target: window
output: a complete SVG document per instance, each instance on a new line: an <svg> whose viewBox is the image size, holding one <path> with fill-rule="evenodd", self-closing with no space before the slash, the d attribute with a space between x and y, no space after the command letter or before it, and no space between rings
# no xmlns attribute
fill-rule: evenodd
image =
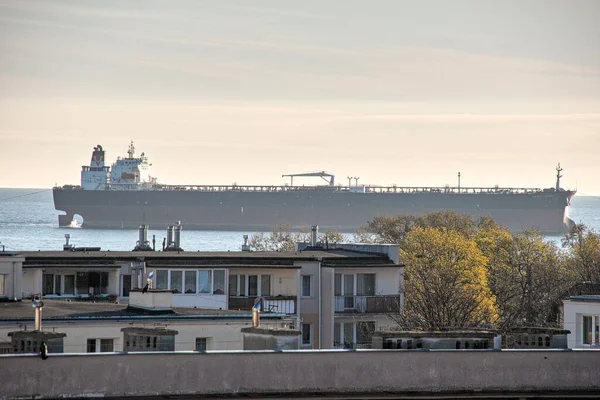
<svg viewBox="0 0 600 400"><path fill-rule="evenodd" d="M375 274L357 274L356 276L357 280L357 284L356 293L359 296L375 296Z"/></svg>
<svg viewBox="0 0 600 400"><path fill-rule="evenodd" d="M211 272L213 271L207 270L201 270L199 271L198 272L198 292L201 293L210 294L211 292Z"/></svg>
<svg viewBox="0 0 600 400"><path fill-rule="evenodd" d="M5 285L6 275L2 274L0 274L0 296L6 295L5 294Z"/></svg>
<svg viewBox="0 0 600 400"><path fill-rule="evenodd" d="M58 295L60 295L61 291L61 275L54 275L54 293Z"/></svg>
<svg viewBox="0 0 600 400"><path fill-rule="evenodd" d="M225 294L226 270L156 270L156 289L170 289L175 294ZM230 277L229 283L231 287L232 281Z"/></svg>
<svg viewBox="0 0 600 400"><path fill-rule="evenodd" d="M104 352L114 352L114 339L87 339L87 353Z"/></svg>
<svg viewBox="0 0 600 400"><path fill-rule="evenodd" d="M75 294L74 289L75 291L75 276L73 275L65 275L64 278L64 294L71 294L71 295Z"/></svg>
<svg viewBox="0 0 600 400"><path fill-rule="evenodd" d="M43 295L55 294L54 293L54 275L52 274L43 274Z"/></svg>
<svg viewBox="0 0 600 400"><path fill-rule="evenodd" d="M229 275L229 292L230 296L255 297L259 295L264 296L271 296L271 275Z"/></svg>
<svg viewBox="0 0 600 400"><path fill-rule="evenodd" d="M225 271L223 270L215 270L213 276L214 274L213 290L213 294L225 294Z"/></svg>
<svg viewBox="0 0 600 400"><path fill-rule="evenodd" d="M592 316L585 316L584 314L583 319L583 344L592 344Z"/></svg>
<svg viewBox="0 0 600 400"><path fill-rule="evenodd" d="M256 275L251 275L249 276L248 277L248 296L257 296L258 294L258 276Z"/></svg>
<svg viewBox="0 0 600 400"><path fill-rule="evenodd" d="M196 338L196 351L200 351L203 352L207 350L207 338Z"/></svg>
<svg viewBox="0 0 600 400"><path fill-rule="evenodd" d="M182 271L171 271L171 285L170 287L174 294L182 293Z"/></svg>
<svg viewBox="0 0 600 400"><path fill-rule="evenodd" d="M312 343L312 338L311 331L312 325L310 324L302 324L302 345L311 345Z"/></svg>
<svg viewBox="0 0 600 400"><path fill-rule="evenodd" d="M261 296L270 296L270 280L271 276L269 275L261 275Z"/></svg>
<svg viewBox="0 0 600 400"><path fill-rule="evenodd" d="M78 272L76 278L76 289L78 294L88 294L92 295L107 294L108 292L108 272L89 272Z"/></svg>
<svg viewBox="0 0 600 400"><path fill-rule="evenodd" d="M131 286L132 276L130 275L122 275L122 296L125 297L129 297L130 289L131 291Z"/></svg>
<svg viewBox="0 0 600 400"><path fill-rule="evenodd" d="M156 273L156 289L167 289L168 287L168 271L166 270L157 270Z"/></svg>
<svg viewBox="0 0 600 400"><path fill-rule="evenodd" d="M196 292L196 271L185 271L185 293L188 294L195 294Z"/></svg>
<svg viewBox="0 0 600 400"><path fill-rule="evenodd" d="M136 332L126 332L124 335L124 351L174 351L175 336L170 334L152 335L154 334L139 334Z"/></svg>
<svg viewBox="0 0 600 400"><path fill-rule="evenodd" d="M302 297L311 297L312 295L312 287L311 283L312 279L312 276L308 275L302 275Z"/></svg>

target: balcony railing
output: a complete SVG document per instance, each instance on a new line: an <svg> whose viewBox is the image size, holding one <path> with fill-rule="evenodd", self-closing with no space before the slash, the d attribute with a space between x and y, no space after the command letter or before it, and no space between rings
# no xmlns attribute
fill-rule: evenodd
<svg viewBox="0 0 600 400"><path fill-rule="evenodd" d="M349 295L335 296L335 313L398 313L400 310L400 295L359 296Z"/></svg>
<svg viewBox="0 0 600 400"><path fill-rule="evenodd" d="M296 314L296 308L297 296L263 296L263 301L261 304L261 312L266 313ZM237 310L250 311L257 300L257 296L253 296L249 297L245 296L229 296L229 303L228 310Z"/></svg>

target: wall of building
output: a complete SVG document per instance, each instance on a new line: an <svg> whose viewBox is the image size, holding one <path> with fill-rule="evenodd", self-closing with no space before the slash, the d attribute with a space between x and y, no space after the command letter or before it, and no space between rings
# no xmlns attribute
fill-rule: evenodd
<svg viewBox="0 0 600 400"><path fill-rule="evenodd" d="M22 287L23 297L29 297L33 295L33 294L42 293L43 277L43 273L41 269L23 269L23 274Z"/></svg>
<svg viewBox="0 0 600 400"><path fill-rule="evenodd" d="M64 348L64 353L85 353L87 349L87 339L114 339L114 351L123 351L123 333L121 329L125 327L163 327L180 332L175 337L175 351L186 351L195 350L195 344L196 338L207 338L207 350L243 350L243 335L240 330L244 327L252 326L251 319L246 320L224 320L220 321L208 320L181 321L159 320L149 320L145 323L102 321L87 323L72 323L43 321L43 327L44 331L65 333ZM21 330L22 323L16 323L11 326L0 326L0 342L10 342L9 332ZM286 323L279 321L271 321L262 317L261 325L267 328L282 328L290 326L291 319ZM33 323L28 323L27 330L34 330Z"/></svg>
<svg viewBox="0 0 600 400"><path fill-rule="evenodd" d="M254 352L212 353L181 353L113 354L89 356L53 355L43 361L37 356L0 356L0 375L3 381L0 399L32 397L40 398L110 396L188 395L229 394L287 394L299 396L303 393L412 393L437 395L462 393L482 395L515 393L550 394L563 392L600 393L600 367L598 350L563 351L559 350L486 351L452 350L430 351L389 351ZM40 368L52 372L40 374Z"/></svg>
<svg viewBox="0 0 600 400"><path fill-rule="evenodd" d="M583 320L582 316L587 315L594 316L600 320L600 303L592 302L579 302L571 300L569 301L564 301L564 329L570 331L571 333L567 335L567 344L568 348L580 348L584 347L583 342Z"/></svg>
<svg viewBox="0 0 600 400"><path fill-rule="evenodd" d="M22 265L24 258L16 256L5 256L0 253L0 275L4 276L4 282L3 293L0 293L0 297L4 297L13 299L22 297Z"/></svg>

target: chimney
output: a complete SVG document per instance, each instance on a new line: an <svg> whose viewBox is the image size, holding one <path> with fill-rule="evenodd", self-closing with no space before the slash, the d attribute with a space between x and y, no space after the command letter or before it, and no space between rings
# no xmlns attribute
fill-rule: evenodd
<svg viewBox="0 0 600 400"><path fill-rule="evenodd" d="M34 298L32 302L32 306L35 310L34 320L35 320L34 324L35 324L34 330L37 331L41 331L42 327L42 314L43 302L41 299L41 295L39 294L34 296Z"/></svg>
<svg viewBox="0 0 600 400"><path fill-rule="evenodd" d="M149 226L144 224L145 225L140 225L138 231L138 240L135 247L132 251L152 251L153 249L150 245L149 241L147 239L147 234Z"/></svg>
<svg viewBox="0 0 600 400"><path fill-rule="evenodd" d="M242 251L251 251L250 247L248 243L248 235L243 235L244 243L242 245Z"/></svg>
<svg viewBox="0 0 600 400"><path fill-rule="evenodd" d="M260 311L262 303L262 297L259 297L252 308L252 324L253 328L258 328L260 325Z"/></svg>
<svg viewBox="0 0 600 400"><path fill-rule="evenodd" d="M311 228L312 233L311 236L311 247L315 247L317 246L318 236L318 225L313 225Z"/></svg>

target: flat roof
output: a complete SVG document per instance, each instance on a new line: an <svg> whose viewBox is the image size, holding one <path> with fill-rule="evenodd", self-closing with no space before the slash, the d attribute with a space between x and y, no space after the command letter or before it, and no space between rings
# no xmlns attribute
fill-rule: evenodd
<svg viewBox="0 0 600 400"><path fill-rule="evenodd" d="M365 267L400 266L393 263L387 255L378 253L370 253L339 249L282 252L249 252L245 251L209 252L157 252L147 251L143 252L125 251L45 251L20 252L21 256L25 257L24 268L58 267L68 267L73 266L91 268L114 268L125 262L146 262L147 267L153 268L160 267L168 268L172 266L179 268L193 267L208 268L298 268L292 264L296 262L310 262L321 261L323 266Z"/></svg>
<svg viewBox="0 0 600 400"><path fill-rule="evenodd" d="M93 320L116 319L174 319L215 318L224 319L233 318L237 319L244 318L251 322L253 317L251 311L172 307L175 314L150 314L135 311L135 309L128 308L128 304L118 304L106 302L93 302L43 299L42 320L56 321L63 320ZM29 300L0 303L0 322L19 321L34 321L34 311ZM261 318L283 318L285 314L271 313L261 313Z"/></svg>
<svg viewBox="0 0 600 400"><path fill-rule="evenodd" d="M600 295L577 295L575 296L571 296L570 295L569 300L581 302L589 302L600 303Z"/></svg>

